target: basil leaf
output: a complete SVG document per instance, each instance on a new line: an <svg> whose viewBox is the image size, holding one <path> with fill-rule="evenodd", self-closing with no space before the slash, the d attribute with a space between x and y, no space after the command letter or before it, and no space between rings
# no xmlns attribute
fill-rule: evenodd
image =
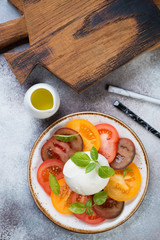
<svg viewBox="0 0 160 240"><path fill-rule="evenodd" d="M69 142L73 141L78 134L74 135L53 135L56 139L64 142Z"/></svg>
<svg viewBox="0 0 160 240"><path fill-rule="evenodd" d="M128 168L124 168L128 171L133 171L133 169Z"/></svg>
<svg viewBox="0 0 160 240"><path fill-rule="evenodd" d="M91 157L93 161L96 161L98 158L98 151L97 150L93 145L92 148L90 152Z"/></svg>
<svg viewBox="0 0 160 240"><path fill-rule="evenodd" d="M73 155L72 155L71 159L77 166L81 167L85 167L90 163L91 159L90 158L86 153L82 152L78 152L76 153Z"/></svg>
<svg viewBox="0 0 160 240"><path fill-rule="evenodd" d="M133 171L133 169L127 168L125 168L123 172L123 177L124 179L127 173L127 171Z"/></svg>
<svg viewBox="0 0 160 240"><path fill-rule="evenodd" d="M124 168L123 175L123 177L124 179L127 173L127 170L125 169Z"/></svg>
<svg viewBox="0 0 160 240"><path fill-rule="evenodd" d="M95 204L100 205L104 204L105 203L107 199L107 194L108 196L107 191L102 191L97 193L93 196L93 200Z"/></svg>
<svg viewBox="0 0 160 240"><path fill-rule="evenodd" d="M100 166L98 169L98 175L102 178L106 178L110 177L115 174L115 173L114 169L108 166Z"/></svg>
<svg viewBox="0 0 160 240"><path fill-rule="evenodd" d="M88 208L91 208L92 206L92 200L88 200L85 205L87 209Z"/></svg>
<svg viewBox="0 0 160 240"><path fill-rule="evenodd" d="M76 202L71 204L70 203L69 207L68 207L71 212L78 214L83 214L86 210L85 204L84 204L80 202Z"/></svg>
<svg viewBox="0 0 160 240"><path fill-rule="evenodd" d="M93 209L92 211L89 207L89 209L87 209L86 214L88 215L92 215L93 213Z"/></svg>
<svg viewBox="0 0 160 240"><path fill-rule="evenodd" d="M85 173L89 173L90 172L96 168L96 163L92 162L93 163L90 163L87 165Z"/></svg>
<svg viewBox="0 0 160 240"><path fill-rule="evenodd" d="M52 192L56 195L59 195L60 193L60 186L56 178L53 174L49 173L49 181Z"/></svg>

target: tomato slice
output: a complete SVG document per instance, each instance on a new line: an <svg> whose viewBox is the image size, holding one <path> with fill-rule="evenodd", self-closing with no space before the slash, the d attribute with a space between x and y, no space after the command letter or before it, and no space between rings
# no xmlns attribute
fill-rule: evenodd
<svg viewBox="0 0 160 240"><path fill-rule="evenodd" d="M59 195L55 195L52 191L51 194L51 200L54 207L59 213L64 214L72 214L72 213L68 208L71 203L71 199L72 191L66 183L64 178L63 178L58 181L60 186L60 193Z"/></svg>
<svg viewBox="0 0 160 240"><path fill-rule="evenodd" d="M115 218L120 215L124 207L124 202L122 201L117 201L109 197L108 196L106 202L102 205L96 205L96 203L93 207L94 210L97 214L98 215L103 218L107 219L111 219Z"/></svg>
<svg viewBox="0 0 160 240"><path fill-rule="evenodd" d="M54 158L62 160L64 162L66 162L74 153L78 151L82 151L83 147L83 141L80 135L77 135L73 141L71 142L63 142L59 140L57 140L54 136L49 139L43 146L41 150L41 156L43 161L44 161L51 158L52 159ZM55 135L75 135L79 133L69 128L68 128L61 128L55 132Z"/></svg>
<svg viewBox="0 0 160 240"><path fill-rule="evenodd" d="M91 209L93 210L93 214L91 215L87 215L86 213L80 214L74 214L74 216L83 221L89 224L91 224L95 225L100 223L104 221L105 219L102 218L98 216L92 208ZM73 193L71 199L71 203L77 202L81 202L85 204L88 200L92 200L92 196L86 196L75 193Z"/></svg>
<svg viewBox="0 0 160 240"><path fill-rule="evenodd" d="M111 163L110 165L113 169L118 170L126 168L133 160L135 156L135 146L133 142L130 139L126 138L120 138L118 144L118 151L115 158Z"/></svg>
<svg viewBox="0 0 160 240"><path fill-rule="evenodd" d="M106 187L105 188L108 192L108 196L112 198L117 201L126 201L131 199L136 196L139 190L141 183L141 175L139 170L137 166L133 163L132 163L126 168L134 169L131 171L127 171L127 173L125 177L123 177L124 169L122 170L115 170L115 175L111 176L108 183Z"/></svg>
<svg viewBox="0 0 160 240"><path fill-rule="evenodd" d="M64 163L60 160L56 159L51 159L44 161L39 167L37 173L37 179L39 183L47 194L49 195L51 194L51 190L49 182L49 173L52 173L57 179L58 180L64 177L63 172Z"/></svg>
<svg viewBox="0 0 160 240"><path fill-rule="evenodd" d="M67 143L73 151L74 153L80 151L82 151L83 147L83 142L82 138L78 132L72 129L68 128L62 128L58 129L55 133L55 135L76 135L75 139L70 142Z"/></svg>
<svg viewBox="0 0 160 240"><path fill-rule="evenodd" d="M101 141L101 145L99 151L99 153L106 157L106 158L108 161L108 163L111 163L114 159L117 153L118 149L119 134L118 133L116 129L111 125L109 124L103 123L95 126L97 129L100 135Z"/></svg>
<svg viewBox="0 0 160 240"><path fill-rule="evenodd" d="M94 145L97 150L100 148L100 144L101 140L100 141L100 136L96 128L92 123L87 120L81 119L75 119L67 124L66 127L69 128L73 129L80 133L81 137L82 135L83 143L83 151L90 151L93 145Z"/></svg>

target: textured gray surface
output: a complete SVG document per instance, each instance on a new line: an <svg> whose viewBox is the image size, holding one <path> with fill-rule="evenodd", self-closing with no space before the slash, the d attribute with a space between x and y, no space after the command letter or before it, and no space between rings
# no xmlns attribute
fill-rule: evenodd
<svg viewBox="0 0 160 240"><path fill-rule="evenodd" d="M0 177L0 239L3 240L64 240L80 240L85 237L88 240L92 239L133 240L145 239L146 240L156 240L160 239L160 190L159 192L160 180L159 174L160 170L160 140L113 107L113 101L117 99L127 106L158 130L160 131L160 106L158 106L140 101L107 93L105 89L106 84L111 84L154 97L160 98L160 49L144 54L79 95L45 69L40 66L36 67L26 82L22 85L19 84L4 58L1 54L0 57L0 150L1 154L0 167L1 176ZM27 164L30 151L36 139L46 127L59 118L73 112L90 110L107 113L112 115L122 120L130 126L138 135L142 141L146 149L149 158L150 166L150 181L147 193L141 205L136 213L127 221L115 229L99 234L89 234L85 235L71 232L61 228L53 223L44 216L36 205L30 193L27 180ZM38 120L34 119L27 114L23 105L23 101L24 95L28 88L34 84L41 82L45 82L54 86L58 91L61 98L61 105L59 111L52 117L47 120ZM5 0L0 0L0 22L4 22L11 19L19 16L15 9ZM28 48L27 44L11 51L19 51Z"/></svg>

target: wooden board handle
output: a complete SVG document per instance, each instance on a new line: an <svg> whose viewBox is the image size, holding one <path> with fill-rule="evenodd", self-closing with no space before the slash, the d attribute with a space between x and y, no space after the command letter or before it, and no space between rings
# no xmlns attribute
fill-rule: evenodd
<svg viewBox="0 0 160 240"><path fill-rule="evenodd" d="M47 49L47 46L45 46L45 43L40 43L40 45L37 44L22 52L5 53L4 56L8 62L13 72L14 73L21 84L25 81L28 76L36 65L37 64L45 65L48 64L47 60L49 55L52 53Z"/></svg>
<svg viewBox="0 0 160 240"><path fill-rule="evenodd" d="M5 23L0 24L0 50L6 47L23 39L27 37L28 35L26 26L24 16L23 16L19 18L14 20L9 21Z"/></svg>

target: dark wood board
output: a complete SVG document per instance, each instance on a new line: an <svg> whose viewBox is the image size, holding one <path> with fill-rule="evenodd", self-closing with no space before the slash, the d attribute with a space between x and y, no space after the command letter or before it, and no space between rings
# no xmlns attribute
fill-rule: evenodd
<svg viewBox="0 0 160 240"><path fill-rule="evenodd" d="M46 0L24 0L24 12L26 20L26 23L29 35L29 39L30 45L32 45L42 39L46 37L64 26L69 24L88 13L95 11L100 8L111 2L111 0L106 1L106 0L70 0Z"/></svg>
<svg viewBox="0 0 160 240"><path fill-rule="evenodd" d="M5 54L6 59L20 82L23 83L36 64L40 63L68 84L74 89L79 92L83 90L140 54L155 46L160 40L160 14L158 8L154 5L152 1L146 0L136 0L98 1L99 5L97 6L94 0L92 5L90 0L90 4L86 6L86 12L79 16L71 19L72 6L69 7L70 2L66 5L66 0L64 0L63 9L65 5L68 10L64 13L70 15L68 24L65 16L64 23L56 23L54 20L55 27L54 31L50 33L46 37L46 32L43 34L42 30L50 31L40 25L38 30L38 24L36 29L36 33L28 29L28 24L31 23L26 14L26 8L28 4L32 5L31 9L35 10L35 6L41 2L47 2L42 0L25 0L24 5L24 10L29 37L33 45L27 50L22 53L11 53ZM89 2L81 0L84 4ZM30 12L31 16L35 13ZM37 35L37 40L34 39Z"/></svg>
<svg viewBox="0 0 160 240"><path fill-rule="evenodd" d="M16 46L15 44L19 45L25 43L23 42L28 42L28 34L24 16L22 17L20 17L19 20L15 19L5 23L6 24L0 24L0 53L3 53L8 50ZM8 0L23 16L24 11L23 6L23 1L21 0ZM160 10L160 0L154 0L154 2ZM156 43L151 50L154 49L158 48L160 47L160 43ZM77 9L75 9L75 15L77 15ZM72 8L72 16L74 16L74 13ZM82 7L84 6L82 5L81 5ZM63 13L63 11L60 12ZM80 12L79 10L78 14Z"/></svg>

